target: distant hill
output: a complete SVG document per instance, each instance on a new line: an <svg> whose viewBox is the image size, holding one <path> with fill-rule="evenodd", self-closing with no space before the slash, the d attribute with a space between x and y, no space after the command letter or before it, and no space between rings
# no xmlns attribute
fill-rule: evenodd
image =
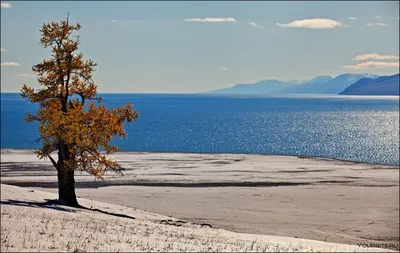
<svg viewBox="0 0 400 253"><path fill-rule="evenodd" d="M205 92L202 93L213 94L279 94L284 93L283 91L288 89L293 88L304 85L311 84L316 84L316 85L324 83L332 79L332 77L328 76L320 76L311 80L303 81L290 81L268 80L263 80L256 83L250 84L238 84L232 87Z"/></svg>
<svg viewBox="0 0 400 253"><path fill-rule="evenodd" d="M279 93L280 91L296 84L291 83L282 81L274 80L263 80L256 83L250 84L238 84L232 87L228 88L219 89L211 91L205 92L203 93L214 94L270 94Z"/></svg>
<svg viewBox="0 0 400 253"><path fill-rule="evenodd" d="M330 76L319 76L315 78L307 81L303 82L298 85L287 88L283 90L282 90L281 94L312 94L315 92L311 91L315 89L315 88L320 86L334 79Z"/></svg>
<svg viewBox="0 0 400 253"><path fill-rule="evenodd" d="M377 76L366 74L351 74L347 73L338 76L332 79L322 83L318 82L312 83L307 83L286 89L281 92L287 94L338 94L350 85L365 77L376 78Z"/></svg>
<svg viewBox="0 0 400 253"><path fill-rule="evenodd" d="M304 81L290 81L268 80L264 80L251 84L238 84L232 87L203 92L203 94L338 94L350 85L363 78L376 78L377 76L366 74L344 74L333 78L329 76L319 76L313 79Z"/></svg>
<svg viewBox="0 0 400 253"><path fill-rule="evenodd" d="M339 94L342 95L399 95L399 91L400 87L399 82L399 74L389 76L383 76L375 79L369 78L365 78L361 79L348 87Z"/></svg>

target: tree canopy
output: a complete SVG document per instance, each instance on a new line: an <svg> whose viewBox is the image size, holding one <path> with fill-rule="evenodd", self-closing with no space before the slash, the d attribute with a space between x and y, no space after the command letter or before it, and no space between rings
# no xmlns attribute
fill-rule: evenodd
<svg viewBox="0 0 400 253"><path fill-rule="evenodd" d="M78 23L70 26L68 16L66 20L44 24L40 30L41 34L40 44L45 48L51 48L51 57L33 66L32 70L37 73L40 88L36 90L24 84L20 95L32 102L39 105L36 115L26 114L26 122L39 121L39 127L41 146L36 152L40 159L49 158L58 172L59 184L59 191L71 191L63 188L74 187L73 171L78 170L85 171L101 179L107 170L121 172L121 166L106 155L118 151L120 147L109 144L115 136L123 137L127 135L124 128L124 122L133 122L139 115L130 104L114 109L108 109L102 103L102 98L97 96L97 87L91 78L97 64L90 60L83 60L83 53L78 53L80 43L79 36L72 37L73 32L80 30L82 26ZM76 200L69 201L70 196L63 196L61 192L58 199L73 205ZM58 159L52 158L52 153L58 150Z"/></svg>

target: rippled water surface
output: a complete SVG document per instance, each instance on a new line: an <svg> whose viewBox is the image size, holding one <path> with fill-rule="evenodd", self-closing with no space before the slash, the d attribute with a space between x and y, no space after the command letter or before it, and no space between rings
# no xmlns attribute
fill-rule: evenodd
<svg viewBox="0 0 400 253"><path fill-rule="evenodd" d="M365 162L387 164L399 164L399 98L330 96L331 97L240 97L193 95L124 94L102 94L106 105L112 107L133 103L141 117L134 123L126 126L128 137L122 140L113 140L120 146L122 151L202 152L275 154L292 155L318 156ZM34 112L36 107L19 98L18 94L1 93L1 148L35 148L39 145L35 140L38 136L35 123L26 124L23 119L26 112Z"/></svg>

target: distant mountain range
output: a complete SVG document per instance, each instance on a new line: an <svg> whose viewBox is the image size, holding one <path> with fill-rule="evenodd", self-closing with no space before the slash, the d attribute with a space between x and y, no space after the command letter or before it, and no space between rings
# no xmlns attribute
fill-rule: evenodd
<svg viewBox="0 0 400 253"><path fill-rule="evenodd" d="M286 89L281 92L287 94L338 94L346 88L360 79L368 77L372 78L376 78L377 76L366 74L343 74L336 77L337 78L332 78L328 79L324 82L304 83L290 89Z"/></svg>
<svg viewBox="0 0 400 253"><path fill-rule="evenodd" d="M238 84L230 88L219 89L207 92L203 92L205 93L216 94L273 94L278 93L285 89L292 87L290 86L295 86L295 84L288 82L281 81L275 80L263 80L253 84Z"/></svg>
<svg viewBox="0 0 400 253"><path fill-rule="evenodd" d="M359 80L345 89L340 95L399 95L400 91L399 78L399 74L389 76L383 76L375 79L369 78L363 78Z"/></svg>
<svg viewBox="0 0 400 253"><path fill-rule="evenodd" d="M230 88L219 89L211 91L201 92L204 94L338 94L349 95L353 92L358 92L365 93L365 95L397 95L399 94L398 90L399 84L398 74L390 77L380 77L375 75L371 75L366 73L362 74L354 74L346 73L333 78L329 76L319 76L313 79L304 81L290 81L268 80L264 80L251 84L238 84ZM356 84L358 85L348 91L347 89ZM368 88L369 83L371 86L374 82L373 88Z"/></svg>

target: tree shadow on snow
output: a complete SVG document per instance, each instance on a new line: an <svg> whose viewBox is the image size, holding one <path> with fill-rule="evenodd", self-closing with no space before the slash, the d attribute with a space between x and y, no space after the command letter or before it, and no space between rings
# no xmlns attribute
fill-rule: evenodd
<svg viewBox="0 0 400 253"><path fill-rule="evenodd" d="M72 209L61 207L60 205L56 205L54 204L54 200L45 199L45 201L43 202L24 201L16 200L10 200L0 201L0 204L3 205L23 206L28 207L32 207L47 208L59 211L71 212L75 212L77 211Z"/></svg>

